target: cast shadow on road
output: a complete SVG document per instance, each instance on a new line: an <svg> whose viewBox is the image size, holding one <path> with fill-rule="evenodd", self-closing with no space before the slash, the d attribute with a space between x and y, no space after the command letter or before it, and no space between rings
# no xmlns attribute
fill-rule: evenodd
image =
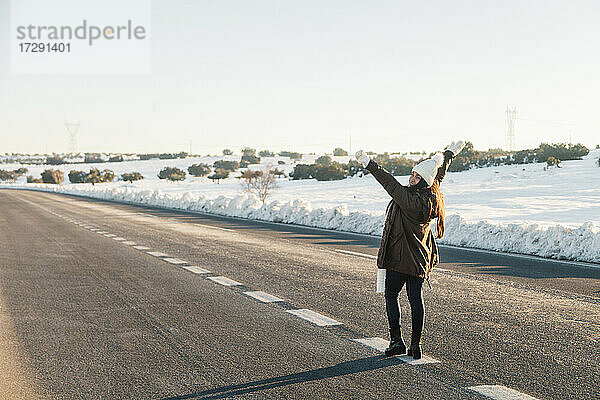
<svg viewBox="0 0 600 400"><path fill-rule="evenodd" d="M217 399L233 397L300 383L314 381L362 372L370 371L382 368L403 364L403 362L393 357L387 357L380 355L353 360L341 363L331 366L303 372L234 385L225 386L194 393L172 397L164 398L162 400L205 399Z"/></svg>
<svg viewBox="0 0 600 400"><path fill-rule="evenodd" d="M579 278L592 279L600 281L600 268L569 268L569 265L562 263L556 263L551 260L520 258L502 254L469 252L469 256L470 262L465 263L464 252L469 250L442 247L440 250L440 257L443 262L441 268L445 264L451 264L455 263L466 269L471 269L475 270L479 273L485 274L538 279Z"/></svg>
<svg viewBox="0 0 600 400"><path fill-rule="evenodd" d="M249 230L271 232L278 232L288 239L311 240L313 244L343 246L358 246L370 248L379 248L380 237L359 237L355 235L342 232L318 230L310 227L295 225L277 224L260 221L244 220L233 219L221 216L216 216L194 215L184 214L180 211L162 210L147 209L146 207L145 211L153 216L168 218L171 224L175 220L181 223L195 223L204 224L211 222L218 221L225 224L221 227L237 230Z"/></svg>

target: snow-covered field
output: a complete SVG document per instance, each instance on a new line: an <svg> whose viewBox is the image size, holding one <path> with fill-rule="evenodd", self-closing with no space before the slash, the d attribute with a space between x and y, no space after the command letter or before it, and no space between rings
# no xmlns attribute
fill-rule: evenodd
<svg viewBox="0 0 600 400"><path fill-rule="evenodd" d="M493 167L448 174L442 186L446 201L446 233L441 243L486 249L600 263L600 169L597 163L600 152L597 148L582 160L562 162L562 168L545 168L545 164L533 164ZM4 187L24 187L180 209L193 210L240 217L306 225L324 228L378 235L382 232L385 209L390 197L371 176L349 178L341 181L321 182L314 180L292 181L280 178L278 190L262 205L254 196L243 193L238 179L231 177L217 184L205 178L188 177L184 182L167 182L157 178L157 172L165 166L174 166L186 170L189 165L200 162L212 164L217 159L240 159L232 157L193 158L174 160L130 161L118 163L64 165L57 167L65 172L65 178L71 169L87 170L91 167L112 169L117 177L124 172L140 171L146 179L134 183L118 182L98 184L68 184L60 185L26 184L23 177L16 184L3 184ZM269 164L289 172L293 167L288 158L263 158L263 164ZM30 170L29 174L36 177L49 166L27 166ZM0 169L15 169L22 166L3 164ZM396 177L402 183L407 185L408 177ZM334 157L339 161L347 162L348 157ZM284 160L286 165L278 165L277 160ZM302 162L312 162L312 158Z"/></svg>

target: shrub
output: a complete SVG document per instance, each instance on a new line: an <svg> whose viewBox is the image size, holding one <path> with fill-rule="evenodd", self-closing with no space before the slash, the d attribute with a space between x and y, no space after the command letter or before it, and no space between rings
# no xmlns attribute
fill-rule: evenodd
<svg viewBox="0 0 600 400"><path fill-rule="evenodd" d="M177 157L177 155L172 153L162 153L157 157L160 159L176 159Z"/></svg>
<svg viewBox="0 0 600 400"><path fill-rule="evenodd" d="M149 154L139 154L140 160L146 160L157 159L159 158L159 154L157 153L153 153Z"/></svg>
<svg viewBox="0 0 600 400"><path fill-rule="evenodd" d="M188 167L188 173L191 175L198 177L206 176L207 175L211 172L211 167L206 164L201 163L199 164L194 164Z"/></svg>
<svg viewBox="0 0 600 400"><path fill-rule="evenodd" d="M278 153L278 154L283 157L288 157L292 160L298 160L302 159L303 154L296 152L286 151L282 151Z"/></svg>
<svg viewBox="0 0 600 400"><path fill-rule="evenodd" d="M284 165L285 163L286 162L282 160L278 160L278 165Z"/></svg>
<svg viewBox="0 0 600 400"><path fill-rule="evenodd" d="M332 162L332 161L331 157L327 155L324 155L319 157L315 160L315 164L323 166L327 166L331 164Z"/></svg>
<svg viewBox="0 0 600 400"><path fill-rule="evenodd" d="M62 184L64 180L64 175L62 171L58 170L51 169L47 169L41 173L42 181L43 183L54 184Z"/></svg>
<svg viewBox="0 0 600 400"><path fill-rule="evenodd" d="M109 162L123 162L124 160L122 155L118 155L109 158Z"/></svg>
<svg viewBox="0 0 600 400"><path fill-rule="evenodd" d="M185 171L175 167L164 167L159 173L158 175L159 179L167 179L171 181L181 181L185 180L186 176L186 175Z"/></svg>
<svg viewBox="0 0 600 400"><path fill-rule="evenodd" d="M18 177L19 177L27 173L29 169L22 167L15 170L14 171L15 175Z"/></svg>
<svg viewBox="0 0 600 400"><path fill-rule="evenodd" d="M335 148L333 152L333 155L336 156L348 156L348 152L345 150L341 148Z"/></svg>
<svg viewBox="0 0 600 400"><path fill-rule="evenodd" d="M85 153L84 159L85 161L85 163L101 163L105 161L102 158L100 153Z"/></svg>
<svg viewBox="0 0 600 400"><path fill-rule="evenodd" d="M101 171L93 167L85 176L84 183L92 183L94 186L96 183L111 182L114 180L114 172L111 170L105 169Z"/></svg>
<svg viewBox="0 0 600 400"><path fill-rule="evenodd" d="M302 164L295 165L293 170L290 174L293 180L310 179L314 177L316 172L314 165Z"/></svg>
<svg viewBox="0 0 600 400"><path fill-rule="evenodd" d="M222 152L223 155L231 155L234 153L229 149L224 149Z"/></svg>
<svg viewBox="0 0 600 400"><path fill-rule="evenodd" d="M241 157L241 161L243 162L247 162L249 164L259 164L260 162L260 157L258 157L254 155L244 155Z"/></svg>
<svg viewBox="0 0 600 400"><path fill-rule="evenodd" d="M129 181L131 183L138 180L144 179L144 177L138 172L132 172L130 173L123 173L121 176L121 180L125 181Z"/></svg>
<svg viewBox="0 0 600 400"><path fill-rule="evenodd" d="M274 157L275 155L274 153L268 150L263 150L259 152L259 157Z"/></svg>
<svg viewBox="0 0 600 400"><path fill-rule="evenodd" d="M259 199L263 204L277 187L277 183L273 171L269 171L265 173L262 171L254 171L246 170L242 175L242 185L245 191L256 194Z"/></svg>
<svg viewBox="0 0 600 400"><path fill-rule="evenodd" d="M241 168L247 168L250 164L249 162L245 161L240 161L239 166Z"/></svg>
<svg viewBox="0 0 600 400"><path fill-rule="evenodd" d="M244 147L242 150L242 156L255 156L256 154L256 149L251 148L247 147Z"/></svg>
<svg viewBox="0 0 600 400"><path fill-rule="evenodd" d="M87 173L83 171L71 170L68 175L69 181L72 183L84 183L86 180Z"/></svg>
<svg viewBox="0 0 600 400"><path fill-rule="evenodd" d="M340 180L345 178L346 176L345 172L339 164L332 164L327 166L317 166L315 174L315 178L319 181L323 181Z"/></svg>
<svg viewBox="0 0 600 400"><path fill-rule="evenodd" d="M17 177L14 171L0 170L0 181L12 181L16 180Z"/></svg>
<svg viewBox="0 0 600 400"><path fill-rule="evenodd" d="M538 150L538 161L547 160L550 156L560 160L572 160L581 159L581 157L586 155L590 152L588 148L581 144L567 144L563 143L553 144L541 143Z"/></svg>
<svg viewBox="0 0 600 400"><path fill-rule="evenodd" d="M229 175L229 171L222 168L216 168L213 174L213 175L208 176L208 178L219 183L220 180L223 179L227 178Z"/></svg>
<svg viewBox="0 0 600 400"><path fill-rule="evenodd" d="M27 183L43 183L43 180L40 178L34 178L34 177L30 175L31 176L27 176Z"/></svg>
<svg viewBox="0 0 600 400"><path fill-rule="evenodd" d="M555 166L559 167L561 162L560 160L555 158L556 157L548 157L547 161L546 162L548 167Z"/></svg>
<svg viewBox="0 0 600 400"><path fill-rule="evenodd" d="M404 157L394 157L387 162L383 167L388 170L392 175L397 176L410 175L413 167L417 164L415 161L408 159Z"/></svg>
<svg viewBox="0 0 600 400"><path fill-rule="evenodd" d="M271 170L270 171L277 177L286 177L285 171L275 168Z"/></svg>
<svg viewBox="0 0 600 400"><path fill-rule="evenodd" d="M54 155L56 156L47 157L46 160L46 164L53 165L60 165L65 163L63 157Z"/></svg>
<svg viewBox="0 0 600 400"><path fill-rule="evenodd" d="M106 169L104 169L101 173L101 182L111 182L114 180L115 176L114 171Z"/></svg>
<svg viewBox="0 0 600 400"><path fill-rule="evenodd" d="M218 160L213 163L213 167L215 170L218 169L222 169L233 172L239 168L240 168L240 163L236 161Z"/></svg>
<svg viewBox="0 0 600 400"><path fill-rule="evenodd" d="M342 166L345 171L346 175L351 177L356 175L359 172L363 170L362 166L359 162L355 160L351 160L348 164L343 164Z"/></svg>

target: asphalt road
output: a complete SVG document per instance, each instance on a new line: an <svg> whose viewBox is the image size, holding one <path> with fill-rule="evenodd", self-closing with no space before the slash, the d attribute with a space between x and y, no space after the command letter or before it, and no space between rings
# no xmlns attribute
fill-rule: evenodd
<svg viewBox="0 0 600 400"><path fill-rule="evenodd" d="M442 262L431 278L432 288L424 287L426 318L423 348L428 362L416 365L401 357L387 358L369 345L388 338L383 295L374 293L376 238L305 228L162 210L39 192L0 190L0 399L76 399L80 398L161 399L275 398L416 399L487 399L483 392L512 390L540 399L599 399L600 378L600 269L578 264L442 247ZM330 318L335 325L320 326L294 315L305 308ZM246 293L260 290L283 300L265 303ZM407 299L401 295L405 339L410 336ZM226 277L240 284L225 286L218 276Z"/></svg>

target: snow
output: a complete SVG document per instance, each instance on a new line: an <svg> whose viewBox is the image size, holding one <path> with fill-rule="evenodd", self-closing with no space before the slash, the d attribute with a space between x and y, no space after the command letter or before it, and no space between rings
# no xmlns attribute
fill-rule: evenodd
<svg viewBox="0 0 600 400"><path fill-rule="evenodd" d="M544 257L600 263L600 169L597 163L600 152L597 148L582 160L564 161L561 168L545 168L546 164L531 164L493 167L448 174L442 185L446 203L446 233L441 243L499 251L536 255ZM278 180L279 187L263 206L254 195L243 193L236 173L217 184L205 178L188 177L184 182L168 182L157 178L158 171L168 165L186 170L189 165L201 162L210 164L218 159L240 159L234 156L220 156L171 160L128 161L117 163L62 165L57 167L43 166L28 166L31 175L38 176L46 168L57 168L64 171L67 183L60 185L26 184L23 177L15 184L3 183L0 187L25 188L58 192L139 204L277 222L305 225L328 229L376 235L381 235L389 196L371 176L356 177L330 182L311 180L293 181L285 179ZM125 172L139 171L146 179L132 183L120 182L97 184L69 184L66 176L71 169L88 170L92 167L113 169L116 177ZM261 160L288 173L293 169L293 163L286 157L274 157ZM1 169L17 169L21 164L5 165ZM302 162L309 163L318 156L308 156ZM407 184L408 176L396 178L403 184ZM277 160L284 160L286 165L278 165Z"/></svg>

